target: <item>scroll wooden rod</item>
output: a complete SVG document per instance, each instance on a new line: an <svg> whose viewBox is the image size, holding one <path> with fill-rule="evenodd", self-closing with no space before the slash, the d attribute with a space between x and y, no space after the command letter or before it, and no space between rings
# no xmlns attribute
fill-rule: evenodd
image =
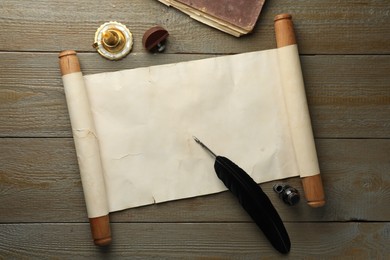
<svg viewBox="0 0 390 260"><path fill-rule="evenodd" d="M109 219L109 215L102 216L93 218L89 218L90 226L94 243L99 246L106 246L110 244L112 240L111 235L110 224ZM59 60L60 68L62 76L73 73L81 72L79 61L75 51L71 50L66 51L62 51L59 55Z"/></svg>
<svg viewBox="0 0 390 260"><path fill-rule="evenodd" d="M291 45L297 44L292 20L292 16L289 14L280 14L274 17L274 21L275 31L277 46L279 48ZM312 207L322 207L325 203L325 198L323 186L321 177L320 173L313 173L316 175L301 178L306 200L308 204Z"/></svg>

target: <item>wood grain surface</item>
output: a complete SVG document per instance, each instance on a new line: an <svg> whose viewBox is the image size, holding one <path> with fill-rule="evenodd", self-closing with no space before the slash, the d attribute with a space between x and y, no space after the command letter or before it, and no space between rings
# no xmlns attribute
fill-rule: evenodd
<svg viewBox="0 0 390 260"><path fill-rule="evenodd" d="M253 33L238 39L197 22L185 15L154 0L116 0L110 1L6 0L0 2L0 259L253 259L282 257L269 244L233 196L228 192L131 209L110 214L114 244L102 250L94 246L91 237L63 88L58 65L58 53L66 48L78 51L83 74L89 74L185 61L266 49L275 47L273 19L276 14L287 12L293 15L309 106L316 142L327 203L324 208L312 209L302 201L293 208L283 204L271 188L278 181L261 184L285 222L292 241L291 253L285 258L298 259L387 259L390 254L390 206L390 2L385 0L339 1L334 0L314 1L266 1ZM114 62L103 59L91 48L95 31L101 24L113 20L126 24L134 36L134 49L126 59ZM144 31L157 24L165 27L170 33L165 54L149 55L142 47L141 41ZM282 181L295 187L303 194L299 177Z"/></svg>
<svg viewBox="0 0 390 260"><path fill-rule="evenodd" d="M22 225L4 224L0 226L0 235L2 255L8 259L22 258L51 259L120 259L124 258L129 259L278 259L282 256L271 247L266 239L253 223L118 223L112 224L114 239L112 246L108 248L97 248L89 242L89 225L82 223L75 224L67 223L61 224L26 224ZM291 240L294 248L287 257L293 259L324 259L328 258L337 259L387 259L390 224L384 223L287 223L286 228L291 235Z"/></svg>

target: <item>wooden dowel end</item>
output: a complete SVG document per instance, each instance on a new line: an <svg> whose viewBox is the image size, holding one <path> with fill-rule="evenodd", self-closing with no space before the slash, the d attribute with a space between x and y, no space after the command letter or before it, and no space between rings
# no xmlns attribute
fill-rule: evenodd
<svg viewBox="0 0 390 260"><path fill-rule="evenodd" d="M277 47L279 48L290 45L297 44L296 39L291 15L289 14L280 14L276 16L275 15L274 22L275 32Z"/></svg>
<svg viewBox="0 0 390 260"><path fill-rule="evenodd" d="M77 72L81 72L79 61L76 52L73 50L65 50L67 51L62 51L59 55L59 60L61 73L63 76L72 73Z"/></svg>
<svg viewBox="0 0 390 260"><path fill-rule="evenodd" d="M304 191L306 200L307 200L308 205L315 208L324 206L325 204L325 198L321 176L322 175L318 174L317 175L305 177L301 178Z"/></svg>
<svg viewBox="0 0 390 260"><path fill-rule="evenodd" d="M106 246L110 244L112 240L110 227L109 216L110 215L105 215L105 216L94 218L89 218L91 230L95 245L102 246Z"/></svg>

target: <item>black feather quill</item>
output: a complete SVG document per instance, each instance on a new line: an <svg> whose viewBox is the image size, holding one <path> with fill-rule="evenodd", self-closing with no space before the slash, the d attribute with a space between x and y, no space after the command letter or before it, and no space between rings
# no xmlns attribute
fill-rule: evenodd
<svg viewBox="0 0 390 260"><path fill-rule="evenodd" d="M279 215L269 199L256 182L242 169L226 157L217 156L208 148L196 138L194 137L195 141L210 152L215 158L214 168L218 177L233 194L237 197L239 202L263 232L275 249L284 254L288 253L290 251L291 243L287 232Z"/></svg>

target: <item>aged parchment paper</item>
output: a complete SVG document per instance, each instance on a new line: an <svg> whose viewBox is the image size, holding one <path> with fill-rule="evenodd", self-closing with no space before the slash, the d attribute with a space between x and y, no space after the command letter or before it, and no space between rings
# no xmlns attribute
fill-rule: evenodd
<svg viewBox="0 0 390 260"><path fill-rule="evenodd" d="M83 82L76 84L85 86L86 94L83 98L87 99L99 148L100 160L103 169L104 193L86 195L87 205L95 205L97 201L107 201L107 207L110 212L149 204L215 193L226 189L214 173L212 157L193 141L192 136L198 137L216 153L228 157L251 175L258 183L300 175L307 176L318 174L319 170L296 44L283 48L193 61L84 76ZM71 74L64 76L65 89L74 84L76 77ZM92 210L88 209L89 217L97 217L104 209ZM77 134L72 118L73 138L81 138ZM85 170L80 166L81 175L90 174ZM70 98L67 93L68 106L72 105ZM77 112L70 115L77 117Z"/></svg>

